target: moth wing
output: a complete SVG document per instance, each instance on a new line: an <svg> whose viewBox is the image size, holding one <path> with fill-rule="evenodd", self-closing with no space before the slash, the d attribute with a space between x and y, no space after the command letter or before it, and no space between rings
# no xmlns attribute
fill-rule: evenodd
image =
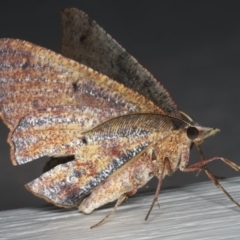
<svg viewBox="0 0 240 240"><path fill-rule="evenodd" d="M26 185L27 189L36 195L56 205L63 207L71 207L76 206L100 184L103 182L117 170L121 171L130 161L132 161L147 148L150 142L144 141L141 143L130 141L127 138L120 142L119 139L113 139L109 140L104 140L100 142L96 142L95 144L89 144L82 145L75 159L66 163L58 165L52 169Z"/></svg>
<svg viewBox="0 0 240 240"><path fill-rule="evenodd" d="M100 108L111 108L131 112L139 112L146 111L150 107L149 111L158 111L156 106L151 102L145 98L111 79L85 66L46 49L25 41L14 39L0 39L0 103L1 117L11 130L19 123L20 118L36 110L57 106L82 106Z"/></svg>
<svg viewBox="0 0 240 240"><path fill-rule="evenodd" d="M67 57L73 59L102 73L132 89L149 99L162 109L166 113L175 116L180 117L177 107L170 95L167 91L143 66L138 63L136 59L127 52L108 34L94 21L83 12L75 8L64 9L62 13L62 25L63 29L62 44L62 54Z"/></svg>
<svg viewBox="0 0 240 240"><path fill-rule="evenodd" d="M130 164L137 159L150 147L156 142L159 144L173 131L182 128L186 123L173 117L157 114L132 114L114 118L101 124L98 126L82 134L83 144L75 156L75 160L57 166L48 172L45 173L37 179L29 183L26 187L36 195L45 199L59 206L68 207L79 205L80 202L98 186L114 173L118 174L125 169Z"/></svg>
<svg viewBox="0 0 240 240"><path fill-rule="evenodd" d="M127 88L115 81L85 66L46 49L22 40L6 39L0 39L0 115L4 122L11 130L8 140L13 149L12 136L17 132L22 130L22 125L17 128L14 134L12 133L21 121L26 115L30 118L35 116L39 110L47 110L56 112L68 113L68 119L65 115L65 121L74 121L73 115L79 114L79 118L86 113L82 108L95 109L92 111L103 110L102 114L89 114L89 122L95 122L99 125L99 120L105 121L114 116L134 112L164 112L150 101L132 90ZM54 137L54 135L63 140L66 132L70 125L62 123L61 128L67 128L56 133L44 131L44 127L48 128L48 124L40 126L42 127L41 139L46 138L45 146L50 146L63 142ZM40 132L35 131L35 135L29 135L29 139L24 140L24 136L17 147L28 141L31 143L32 139L40 137ZM20 160L19 163L23 163L29 161L37 156L50 154L47 147L46 151L40 154L31 156L30 151L26 160ZM87 127L94 126L90 124L82 127L80 123L77 128L79 132L85 131ZM57 121L57 115L50 114L52 119L46 122ZM14 156L17 152L12 153L12 158L14 165L18 162ZM37 152L41 145L35 145L35 151ZM51 133L52 136L43 136ZM75 113L73 108L78 108ZM108 109L111 114L106 114Z"/></svg>
<svg viewBox="0 0 240 240"><path fill-rule="evenodd" d="M23 164L43 156L64 156L75 155L83 143L82 140L82 131L90 128L99 124L107 119L108 119L123 113L112 109L100 109L85 107L62 106L62 107L49 108L33 112L23 117L15 129L9 134L8 141L11 147L11 158L14 165L19 164Z"/></svg>

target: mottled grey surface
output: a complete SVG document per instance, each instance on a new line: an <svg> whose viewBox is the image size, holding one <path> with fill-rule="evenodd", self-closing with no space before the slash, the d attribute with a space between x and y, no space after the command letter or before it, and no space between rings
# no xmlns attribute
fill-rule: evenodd
<svg viewBox="0 0 240 240"><path fill-rule="evenodd" d="M204 143L203 147L206 157L210 157L214 155L220 155L228 158L240 164L238 135L240 135L239 110L240 97L239 93L240 65L240 17L237 1L229 3L225 1L211 1L207 3L187 1L116 1L107 0L103 1L92 0L72 1L14 1L0 2L0 37L9 37L23 39L59 52L61 31L60 22L60 11L67 7L76 7L82 9L94 19L151 72L158 78L170 93L180 108L192 116L200 123L207 126L220 128L221 132ZM38 176L42 171L45 161L41 159L25 165L13 167L9 159L9 147L6 141L8 130L0 121L0 189L1 193L0 204L0 210L42 205L46 202L38 199L24 189L23 185ZM171 177L167 177L164 181L164 187L178 186L207 179L203 172L196 178L194 173L185 173L177 172ZM218 162L209 166L217 175L230 177L238 174L222 163ZM191 162L199 160L199 155L192 153Z"/></svg>
<svg viewBox="0 0 240 240"><path fill-rule="evenodd" d="M92 229L90 227L98 222L110 212L110 207L98 210L89 215L83 215L74 210L62 210L52 206L27 208L5 211L0 212L0 240L15 239L33 240L59 239L57 240L66 239L76 240L83 239L96 239L100 240L115 239L133 239L144 240L148 239L181 240L231 240L239 240L240 236L240 209L232 204L211 182L204 182L183 187L164 191L159 200L162 208L155 206L152 211L148 221L144 220L152 199L151 195L143 195L130 199L128 203L124 202L117 210L102 226ZM239 186L240 177L226 180L223 184L236 198L240 198Z"/></svg>

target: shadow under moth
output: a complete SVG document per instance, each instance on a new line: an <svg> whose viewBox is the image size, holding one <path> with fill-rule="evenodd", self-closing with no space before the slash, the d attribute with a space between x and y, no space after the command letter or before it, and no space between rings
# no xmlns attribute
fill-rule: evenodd
<svg viewBox="0 0 240 240"><path fill-rule="evenodd" d="M45 167L45 172L38 178L27 184L26 188L34 194L58 206L67 208L76 207L82 212L87 214L107 203L116 201L114 209L99 223L93 226L98 226L118 207L125 198L134 194L152 178L156 176L159 181L151 207L146 218L157 200L163 178L179 169L183 171L205 171L208 176L235 204L240 206L225 190L219 183L217 178L207 169L206 164L216 159L220 159L238 172L240 167L229 160L221 157L216 157L205 159L199 146L204 139L215 134L219 129L201 126L185 113L179 110L169 94L159 82L98 25L80 10L73 8L63 10L62 15L63 36L62 41L62 55L53 52L25 41L16 39L0 39L0 114L3 121L10 130L8 141L11 147L11 159L14 165L23 164L44 156L52 158ZM192 165L188 165L190 150L195 145L199 150L202 160Z"/></svg>

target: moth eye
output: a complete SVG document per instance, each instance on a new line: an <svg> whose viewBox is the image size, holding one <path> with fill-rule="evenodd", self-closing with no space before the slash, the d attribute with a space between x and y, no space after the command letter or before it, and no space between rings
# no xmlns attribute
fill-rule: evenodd
<svg viewBox="0 0 240 240"><path fill-rule="evenodd" d="M197 138L199 136L199 132L197 128L193 127L188 127L187 131L187 135L189 139L193 140Z"/></svg>

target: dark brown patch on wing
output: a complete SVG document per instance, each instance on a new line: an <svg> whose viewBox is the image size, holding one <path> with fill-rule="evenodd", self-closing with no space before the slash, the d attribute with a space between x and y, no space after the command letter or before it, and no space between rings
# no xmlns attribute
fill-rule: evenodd
<svg viewBox="0 0 240 240"><path fill-rule="evenodd" d="M144 68L112 38L94 21L83 12L74 8L64 9L62 13L63 36L62 41L62 54L65 56L75 60L100 72L121 83L139 93L152 101L161 108L168 114L175 116L180 117L177 107L169 94L163 86Z"/></svg>

